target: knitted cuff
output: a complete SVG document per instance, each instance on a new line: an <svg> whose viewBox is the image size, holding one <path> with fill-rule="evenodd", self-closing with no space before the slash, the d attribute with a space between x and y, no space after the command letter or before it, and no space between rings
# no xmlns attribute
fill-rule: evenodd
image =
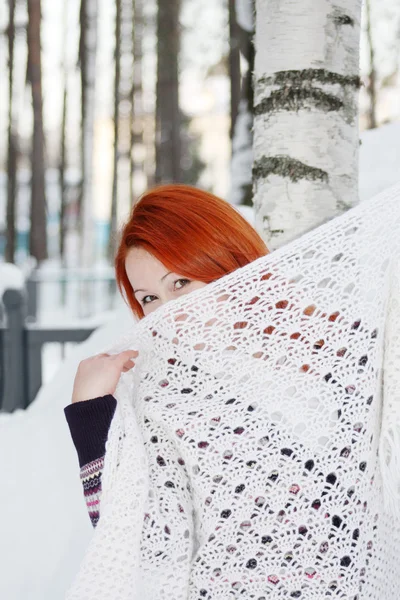
<svg viewBox="0 0 400 600"><path fill-rule="evenodd" d="M73 442L77 451L79 463L80 467L93 461L105 455L105 446L109 429L116 407L116 399L111 395L106 395L91 400L78 402L71 404L64 408L64 412L69 426Z"/></svg>

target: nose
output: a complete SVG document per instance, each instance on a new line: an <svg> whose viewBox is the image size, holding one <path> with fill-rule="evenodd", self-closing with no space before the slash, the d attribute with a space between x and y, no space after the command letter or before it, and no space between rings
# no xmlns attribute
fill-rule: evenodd
<svg viewBox="0 0 400 600"><path fill-rule="evenodd" d="M161 305L165 304L168 302L173 299L173 294L167 291L166 291L159 297Z"/></svg>

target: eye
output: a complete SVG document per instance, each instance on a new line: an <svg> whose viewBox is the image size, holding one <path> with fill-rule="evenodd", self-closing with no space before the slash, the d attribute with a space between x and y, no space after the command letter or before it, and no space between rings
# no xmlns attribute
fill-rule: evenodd
<svg viewBox="0 0 400 600"><path fill-rule="evenodd" d="M188 279L182 278L175 281L174 282L174 288L175 290L179 290L181 289L190 283L192 282Z"/></svg>
<svg viewBox="0 0 400 600"><path fill-rule="evenodd" d="M143 297L141 301L143 306L144 306L158 298L154 295L148 295L144 297Z"/></svg>

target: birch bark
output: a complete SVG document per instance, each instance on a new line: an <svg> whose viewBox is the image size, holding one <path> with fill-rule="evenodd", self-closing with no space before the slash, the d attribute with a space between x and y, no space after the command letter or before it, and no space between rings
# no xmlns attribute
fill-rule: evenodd
<svg viewBox="0 0 400 600"><path fill-rule="evenodd" d="M358 133L359 45L361 9L361 0L256 0L255 110L253 179L256 227L271 249L285 243L349 208L357 202ZM269 45L265 52L265 39Z"/></svg>

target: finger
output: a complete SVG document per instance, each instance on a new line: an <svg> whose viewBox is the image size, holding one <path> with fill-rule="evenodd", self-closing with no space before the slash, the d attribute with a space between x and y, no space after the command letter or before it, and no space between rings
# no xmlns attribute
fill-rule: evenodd
<svg viewBox="0 0 400 600"><path fill-rule="evenodd" d="M122 369L123 372L126 372L132 369L135 365L136 364L132 361L130 361L124 365Z"/></svg>
<svg viewBox="0 0 400 600"><path fill-rule="evenodd" d="M128 367L130 368L135 365L135 363L133 359L134 358L130 358L127 360L125 359L124 363L124 367Z"/></svg>
<svg viewBox="0 0 400 600"><path fill-rule="evenodd" d="M123 365L123 370L129 370L135 366L135 361L134 363L133 359L128 359L130 360L125 361Z"/></svg>
<svg viewBox="0 0 400 600"><path fill-rule="evenodd" d="M117 355L116 355L119 361L120 360L123 362L125 362L131 359L135 358L139 355L138 351L132 350L127 350L123 352L122 352Z"/></svg>
<svg viewBox="0 0 400 600"><path fill-rule="evenodd" d="M130 358L135 358L138 356L138 352L133 350L127 350L125 351L111 354L107 355L110 359L111 360L119 362L123 362Z"/></svg>
<svg viewBox="0 0 400 600"><path fill-rule="evenodd" d="M137 351L133 350L127 350L116 354L108 355L109 356L109 360L116 362L118 368L122 371L124 365L132 359L136 358L137 357L139 353Z"/></svg>

